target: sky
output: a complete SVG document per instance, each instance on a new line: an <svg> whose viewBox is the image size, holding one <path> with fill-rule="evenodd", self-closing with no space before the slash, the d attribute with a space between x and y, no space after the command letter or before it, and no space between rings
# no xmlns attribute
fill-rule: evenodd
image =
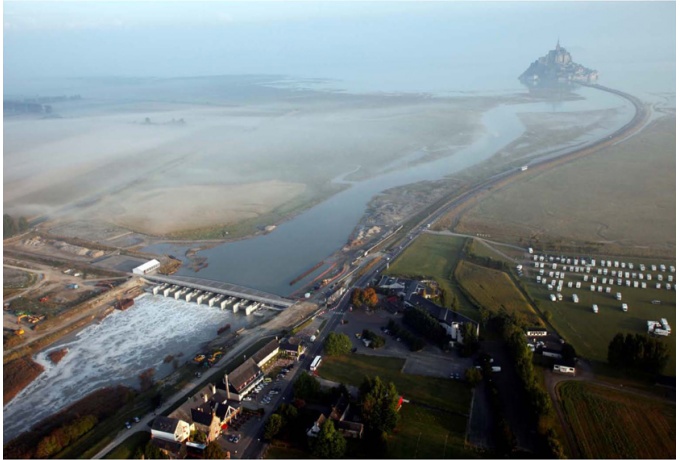
<svg viewBox="0 0 680 460"><path fill-rule="evenodd" d="M64 2L4 1L4 75L6 83L31 78L124 76L131 77L178 77L233 74L282 74L295 76L352 79L364 74L376 79L398 75L405 80L416 79L416 73L446 78L441 69L470 73L477 68L491 74L494 65L518 76L529 63L553 47L557 37L575 56L575 61L591 66L624 63L626 56L657 63L663 61L675 67L675 2L152 2Z"/></svg>

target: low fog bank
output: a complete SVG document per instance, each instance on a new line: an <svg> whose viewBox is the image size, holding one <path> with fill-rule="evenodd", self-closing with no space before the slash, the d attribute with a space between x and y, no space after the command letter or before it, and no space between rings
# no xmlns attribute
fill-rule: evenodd
<svg viewBox="0 0 680 460"><path fill-rule="evenodd" d="M108 79L55 81L52 87L39 85L11 88L6 97L80 96L51 104L50 114L22 114L4 117L4 204L6 212L31 215L72 216L77 209L80 218L97 218L132 226L149 217L150 208L159 208L157 233L179 230L167 224L183 217L197 227L261 215L292 201L313 201L316 194L328 193L332 178L360 167L360 178L370 177L399 159L420 150L437 152L437 156L453 154L483 131L479 121L481 113L498 102L488 98L433 99L425 95L352 95L309 89L315 82L296 82L280 77L247 76L182 79ZM147 233L154 226L142 225ZM271 187L270 193L257 189Z"/></svg>

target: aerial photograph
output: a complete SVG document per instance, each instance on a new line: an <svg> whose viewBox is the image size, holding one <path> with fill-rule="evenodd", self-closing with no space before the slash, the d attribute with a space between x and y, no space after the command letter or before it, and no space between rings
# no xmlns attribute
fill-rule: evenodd
<svg viewBox="0 0 680 460"><path fill-rule="evenodd" d="M676 3L672 1L7 1L3 8L3 458L163 459L412 458L676 458L676 114Z"/></svg>

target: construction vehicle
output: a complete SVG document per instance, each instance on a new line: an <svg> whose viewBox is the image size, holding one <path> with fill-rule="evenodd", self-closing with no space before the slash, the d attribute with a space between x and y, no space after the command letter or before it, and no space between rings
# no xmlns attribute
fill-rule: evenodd
<svg viewBox="0 0 680 460"><path fill-rule="evenodd" d="M23 328L20 328L14 331L14 333L15 335L20 336L24 334L25 332Z"/></svg>
<svg viewBox="0 0 680 460"><path fill-rule="evenodd" d="M196 355L194 359L193 358L194 362L199 363L203 362L205 359L205 355L201 354L198 355Z"/></svg>

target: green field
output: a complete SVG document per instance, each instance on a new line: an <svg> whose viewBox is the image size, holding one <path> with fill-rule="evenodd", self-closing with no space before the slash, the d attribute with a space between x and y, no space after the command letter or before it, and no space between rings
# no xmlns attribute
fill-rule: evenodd
<svg viewBox="0 0 680 460"><path fill-rule="evenodd" d="M676 248L675 235L676 226L675 177L675 117L665 117L652 122L638 134L613 146L607 147L593 155L538 173L529 170L525 177L484 198L463 215L453 231L474 234L479 233L490 234L493 240L516 243L534 238L540 243L552 242L568 248L594 242L607 242L597 245L600 252L618 254L623 253L674 257Z"/></svg>
<svg viewBox="0 0 680 460"><path fill-rule="evenodd" d="M524 296L517 288L514 283L507 274L501 271L484 267L465 261L460 261L455 272L456 279L473 298L481 305L494 312L500 311L503 307L509 313L515 312L529 324L542 325L542 322Z"/></svg>
<svg viewBox="0 0 680 460"><path fill-rule="evenodd" d="M668 320L672 330L676 333L676 312L675 291L648 289L639 289L616 286L611 292L622 292L622 301L617 301L614 294L600 293L582 289L565 289L562 293L565 299L560 302L551 302L546 288L528 280L527 287L531 295L540 302L540 309L551 312L551 323L565 340L574 346L579 355L590 360L606 362L609 343L618 332L647 334L647 320L658 320L663 317ZM675 375L676 351L675 338L672 336L659 339L665 341L668 345L671 357L664 371L668 375ZM575 291L579 297L579 304L571 302L571 296ZM623 312L620 307L623 302L627 303L629 308L628 312ZM592 313L592 304L598 304L599 314ZM660 306L651 304L652 299L661 300Z"/></svg>
<svg viewBox="0 0 680 460"><path fill-rule="evenodd" d="M393 358L355 354L337 357L325 357L323 363L319 368L318 373L322 378L349 385L358 386L363 382L365 376L378 376L385 381L392 381L401 395L412 401L446 410L467 414L469 410L471 395L470 389L464 384L455 380L429 377L401 373L405 360L401 358Z"/></svg>
<svg viewBox="0 0 680 460"><path fill-rule="evenodd" d="M451 414L410 404L404 404L400 412L400 420L393 434L388 439L388 458L474 458L475 453L464 448L465 434L467 422L467 417Z"/></svg>
<svg viewBox="0 0 680 460"><path fill-rule="evenodd" d="M392 358L354 354L345 356L326 358L317 373L323 378L359 387L365 376L378 376L385 381L392 381L401 395L410 402L402 406L399 423L395 431L390 437L388 443L388 458L469 458L474 456L474 452L465 449L464 441L471 399L471 390L464 384L454 380L419 376L400 373L405 361L401 358Z"/></svg>
<svg viewBox="0 0 680 460"><path fill-rule="evenodd" d="M384 274L415 278L428 278L437 281L441 288L446 291L449 300L454 293L460 302L460 313L479 321L479 311L469 303L453 281L453 272L460 258L460 254L467 238L444 235L422 234L395 260L385 272Z"/></svg>
<svg viewBox="0 0 680 460"><path fill-rule="evenodd" d="M576 439L580 458L675 458L675 424L676 418L674 405L666 404L638 395L629 394L609 388L578 382L564 382L558 388L561 402L567 422L570 426Z"/></svg>

